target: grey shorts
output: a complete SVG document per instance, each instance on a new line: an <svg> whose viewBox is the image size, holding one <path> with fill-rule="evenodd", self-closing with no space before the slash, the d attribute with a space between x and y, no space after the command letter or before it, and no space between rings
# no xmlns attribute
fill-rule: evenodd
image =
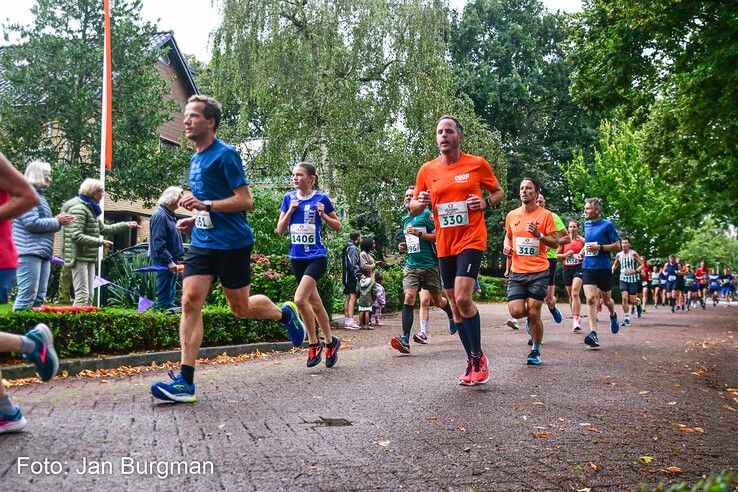
<svg viewBox="0 0 738 492"><path fill-rule="evenodd" d="M548 269L541 272L523 274L511 272L508 281L508 301L523 299L533 299L541 301L545 299L547 293L549 272Z"/></svg>
<svg viewBox="0 0 738 492"><path fill-rule="evenodd" d="M427 289L432 295L441 292L441 281L438 267L423 269L406 268L403 270L403 290L414 289L418 290L422 288Z"/></svg>

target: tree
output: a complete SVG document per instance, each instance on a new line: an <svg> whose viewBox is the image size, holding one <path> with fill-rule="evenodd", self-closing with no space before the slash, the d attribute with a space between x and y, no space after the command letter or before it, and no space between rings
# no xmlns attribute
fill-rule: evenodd
<svg viewBox="0 0 738 492"><path fill-rule="evenodd" d="M498 176L504 178L506 166L497 135L478 120L467 97L456 97L444 40L448 30L447 10L439 0L371 0L364 2L341 0L290 1L286 0L224 0L223 21L213 37L214 53L202 84L224 103L223 137L238 143L251 138L264 138L264 150L249 164L248 173L258 181L286 179L295 163L306 160L317 164L322 186L343 205L342 210L368 227L377 238L386 237L406 186L412 183L422 162L437 155L434 133L437 118L446 113L456 114L466 125L465 151L486 155Z"/></svg>
<svg viewBox="0 0 738 492"><path fill-rule="evenodd" d="M19 44L5 48L0 57L2 75L10 85L0 96L0 147L18 165L32 159L41 159L52 163L54 183L50 189L50 201L55 207L73 195L84 178L97 176L99 167L103 23L102 2L95 0L38 0L32 9L33 24L29 26L9 25L9 30L18 34L22 40ZM113 0L111 8L113 91L113 169L106 178L106 190L114 197L130 199L154 199L161 191L162 183L177 183L181 181L186 164L185 151L161 151L157 128L177 111L173 103L163 101L168 89L154 66L161 53L148 46L155 27L140 20L141 0Z"/></svg>
<svg viewBox="0 0 738 492"><path fill-rule="evenodd" d="M708 267L731 268L734 272L738 267L738 240L734 234L729 234L723 225L713 217L707 216L703 222L697 227L688 229L686 236L690 238L679 248L679 256L693 265L698 265L700 261L705 261Z"/></svg>
<svg viewBox="0 0 738 492"><path fill-rule="evenodd" d="M603 198L603 213L605 217L614 221L621 237L631 236L635 249L649 257L663 257L674 253L688 237L685 227L698 221L701 216L702 204L701 198L691 193L688 187L682 188L665 186L658 174L651 169L640 154L641 140L644 134L623 123L615 124L605 121L601 124L599 149L595 150L592 162L588 162L580 151L565 169L565 177L570 189L576 190L571 199L581 211L586 197L596 197Z"/></svg>
<svg viewBox="0 0 738 492"><path fill-rule="evenodd" d="M450 48L455 73L459 80L461 90L472 99L477 113L491 127L500 131L503 147L509 159L508 180L508 207L516 206L518 202L518 186L522 177L532 175L544 183L549 206L561 212L570 205L561 200L564 182L560 166L571 159L575 148L590 149L596 143L599 118L585 111L572 101L568 91L571 67L562 55L565 38L564 15L547 12L540 0L474 0L466 5L462 16L453 20Z"/></svg>
<svg viewBox="0 0 738 492"><path fill-rule="evenodd" d="M572 91L578 100L595 110L618 110L623 119L633 118L637 126L643 125L644 133L642 156L665 182L693 181L698 194L713 195L714 211L737 222L735 204L738 200L738 188L721 184L738 180L738 71L738 19L735 2L706 0L681 1L677 0L585 0L582 12L574 16L570 29L571 39L570 59L574 66Z"/></svg>

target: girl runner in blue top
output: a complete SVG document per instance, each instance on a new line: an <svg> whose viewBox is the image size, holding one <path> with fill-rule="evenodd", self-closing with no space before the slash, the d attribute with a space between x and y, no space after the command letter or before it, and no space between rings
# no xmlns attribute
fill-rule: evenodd
<svg viewBox="0 0 738 492"><path fill-rule="evenodd" d="M297 305L307 331L310 345L307 366L312 367L321 362L323 346L317 336L316 325L319 325L326 341L326 367L333 367L337 361L340 338L332 336L329 318L318 293L317 284L327 269L327 251L322 241L321 232L323 220L334 231L340 231L341 225L331 201L326 194L319 191L316 166L303 162L293 167L292 180L295 190L285 194L281 206L281 210L276 229L279 235L288 231L291 245L289 255L297 283L294 301Z"/></svg>

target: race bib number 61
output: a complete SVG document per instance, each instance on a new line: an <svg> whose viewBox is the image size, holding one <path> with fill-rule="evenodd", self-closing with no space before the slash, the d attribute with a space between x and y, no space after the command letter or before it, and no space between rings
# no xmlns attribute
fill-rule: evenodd
<svg viewBox="0 0 738 492"><path fill-rule="evenodd" d="M469 223L468 208L465 201L459 201L455 202L441 203L436 206L439 220L439 224L441 228L464 226Z"/></svg>

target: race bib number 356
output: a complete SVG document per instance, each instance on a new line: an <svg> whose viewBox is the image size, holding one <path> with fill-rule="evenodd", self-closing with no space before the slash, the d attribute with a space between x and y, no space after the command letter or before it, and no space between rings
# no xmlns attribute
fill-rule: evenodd
<svg viewBox="0 0 738 492"><path fill-rule="evenodd" d="M469 223L468 209L465 201L458 201L438 204L436 208L437 210L439 221L440 228L464 226Z"/></svg>
<svg viewBox="0 0 738 492"><path fill-rule="evenodd" d="M290 241L292 244L303 245L316 245L316 228L315 224L292 224L290 227Z"/></svg>

